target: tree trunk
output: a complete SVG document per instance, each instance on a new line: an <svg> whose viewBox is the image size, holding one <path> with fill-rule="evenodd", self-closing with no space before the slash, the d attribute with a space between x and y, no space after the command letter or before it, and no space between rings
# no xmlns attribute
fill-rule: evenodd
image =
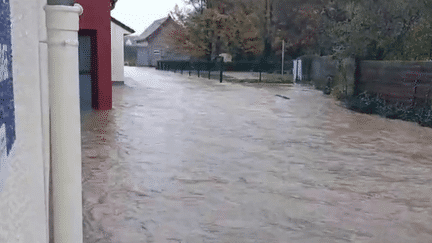
<svg viewBox="0 0 432 243"><path fill-rule="evenodd" d="M360 94L359 84L360 84L361 75L361 71L360 66L361 60L357 55L354 59L355 61L355 65L354 82L354 86L353 95L356 96Z"/></svg>

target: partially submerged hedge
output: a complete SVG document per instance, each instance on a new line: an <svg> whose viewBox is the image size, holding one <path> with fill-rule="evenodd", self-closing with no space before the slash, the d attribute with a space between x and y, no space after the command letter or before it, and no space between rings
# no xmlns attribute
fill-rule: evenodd
<svg viewBox="0 0 432 243"><path fill-rule="evenodd" d="M359 95L355 96L346 97L342 98L343 104L349 109L359 112L369 114L377 114L383 117L391 119L399 119L407 121L417 122L422 126L432 127L432 108L430 103L425 104L420 106L416 106L399 104L391 104L387 102L383 99L377 95L373 95L365 92Z"/></svg>

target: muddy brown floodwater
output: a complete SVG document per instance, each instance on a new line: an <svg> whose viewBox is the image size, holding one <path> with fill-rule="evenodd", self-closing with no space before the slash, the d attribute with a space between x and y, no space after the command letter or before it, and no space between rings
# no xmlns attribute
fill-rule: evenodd
<svg viewBox="0 0 432 243"><path fill-rule="evenodd" d="M421 127L417 124L351 112L318 91L297 85L234 84L199 78L146 68L126 67L126 86L113 86L113 109L109 111L82 111L82 122L84 242L186 242L190 243L207 242L378 242L432 242L432 129Z"/></svg>

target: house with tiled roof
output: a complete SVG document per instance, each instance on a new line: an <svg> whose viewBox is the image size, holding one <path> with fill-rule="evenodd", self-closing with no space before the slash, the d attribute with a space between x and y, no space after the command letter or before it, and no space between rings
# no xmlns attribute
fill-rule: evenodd
<svg viewBox="0 0 432 243"><path fill-rule="evenodd" d="M136 37L125 40L127 44L135 44L137 47L137 57L136 62L137 66L157 66L157 61L164 60L190 60L190 56L177 52L172 48L170 39L173 32L181 28L169 15L168 17L162 18L155 21L140 35Z"/></svg>

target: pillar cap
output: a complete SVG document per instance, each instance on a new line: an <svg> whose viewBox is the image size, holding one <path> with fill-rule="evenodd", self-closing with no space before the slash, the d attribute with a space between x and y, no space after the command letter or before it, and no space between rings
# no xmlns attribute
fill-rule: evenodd
<svg viewBox="0 0 432 243"><path fill-rule="evenodd" d="M79 15L83 14L83 9L81 5L76 3L74 6L58 5L47 5L43 7L46 12L46 26L48 31L53 30L79 31Z"/></svg>
<svg viewBox="0 0 432 243"><path fill-rule="evenodd" d="M83 8L79 3L75 3L73 6L61 5L46 5L44 6L44 10L48 12L52 11L61 12L75 12L79 14L80 16L83 12Z"/></svg>

